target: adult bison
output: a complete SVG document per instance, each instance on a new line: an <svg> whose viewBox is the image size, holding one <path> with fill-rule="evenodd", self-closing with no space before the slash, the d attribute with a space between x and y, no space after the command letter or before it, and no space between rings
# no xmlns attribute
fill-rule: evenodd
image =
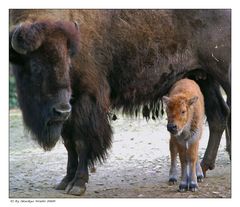
<svg viewBox="0 0 240 207"><path fill-rule="evenodd" d="M123 112L129 114L135 114L143 108L143 115L148 116L150 112L154 117L159 115L159 102L161 98L177 80L187 77L198 81L206 102L206 114L210 129L209 143L202 164L204 171L213 168L220 140L228 118L231 95L230 72L231 49L230 38L231 12L227 10L10 10L10 17L11 27L9 45L10 57L16 80L19 103L23 114L24 123L41 146L46 150L50 150L62 135L68 154L67 174L56 188L66 190L68 194L80 195L85 192L85 185L88 181L88 166L99 160L104 160L111 145L112 132L108 117L109 110L122 108ZM224 102L219 88L220 84L227 94L229 106Z"/></svg>

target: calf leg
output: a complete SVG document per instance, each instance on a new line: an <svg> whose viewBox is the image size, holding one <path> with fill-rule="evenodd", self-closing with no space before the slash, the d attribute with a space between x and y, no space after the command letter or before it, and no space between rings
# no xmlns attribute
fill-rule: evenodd
<svg viewBox="0 0 240 207"><path fill-rule="evenodd" d="M198 167L202 168L199 165L198 160L198 150L199 140L197 140L197 141L190 145L191 146L186 145L186 147L182 146L179 144L178 143L178 148L181 164L181 172L182 172L180 185L179 186L179 191L182 192L183 192L189 189L192 191L196 191L197 187L198 189L197 178L197 173L201 173L198 168Z"/></svg>
<svg viewBox="0 0 240 207"><path fill-rule="evenodd" d="M178 144L178 149L181 165L181 181L179 187L179 191L182 192L187 191L188 189L188 181L189 177L188 172L188 167L189 169L188 163L186 151L186 148Z"/></svg>
<svg viewBox="0 0 240 207"><path fill-rule="evenodd" d="M197 181L196 168L198 156L198 150L199 140L195 141L197 142L192 143L187 151L187 158L189 165L189 181L188 179L189 188L191 191L195 191L198 187Z"/></svg>
<svg viewBox="0 0 240 207"><path fill-rule="evenodd" d="M196 170L197 180L198 182L202 182L204 176L203 173L199 160L197 160L196 166Z"/></svg>
<svg viewBox="0 0 240 207"><path fill-rule="evenodd" d="M178 152L177 147L175 142L177 141L172 137L171 136L170 143L170 149L171 161L171 165L169 175L169 184L175 184L177 181L177 154Z"/></svg>

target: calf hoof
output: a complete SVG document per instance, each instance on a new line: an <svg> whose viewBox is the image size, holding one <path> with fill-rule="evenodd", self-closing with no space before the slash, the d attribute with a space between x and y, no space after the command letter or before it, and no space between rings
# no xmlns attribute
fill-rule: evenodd
<svg viewBox="0 0 240 207"><path fill-rule="evenodd" d="M197 175L197 182L203 182L203 175L199 175L198 177Z"/></svg>
<svg viewBox="0 0 240 207"><path fill-rule="evenodd" d="M177 179L175 178L170 178L169 181L169 185L173 185L177 183Z"/></svg>
<svg viewBox="0 0 240 207"><path fill-rule="evenodd" d="M198 185L194 183L191 183L189 187L189 190L193 192L197 191L198 189Z"/></svg>
<svg viewBox="0 0 240 207"><path fill-rule="evenodd" d="M186 184L180 184L179 187L178 191L181 192L186 192L188 189L188 185Z"/></svg>

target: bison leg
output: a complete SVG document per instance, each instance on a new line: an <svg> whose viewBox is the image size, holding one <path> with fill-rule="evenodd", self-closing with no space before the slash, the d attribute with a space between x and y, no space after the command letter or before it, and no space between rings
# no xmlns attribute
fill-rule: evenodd
<svg viewBox="0 0 240 207"><path fill-rule="evenodd" d="M226 105L225 107L228 111L227 125L226 130L226 150L228 153L231 160L231 83L230 85L231 81L230 78L226 80L225 81L220 79L219 82L223 88L227 96L227 108ZM225 102L226 101L222 101L223 103L225 105ZM230 68L229 71L231 72Z"/></svg>
<svg viewBox="0 0 240 207"><path fill-rule="evenodd" d="M89 178L88 167L87 153L86 146L84 142L80 140L76 140L78 141L75 141L75 144L78 157L78 165L76 170L75 175L71 182L69 182L65 190L68 193L74 195L81 195L85 192L86 188L86 183L87 183Z"/></svg>
<svg viewBox="0 0 240 207"><path fill-rule="evenodd" d="M206 171L214 169L217 153L222 135L226 127L227 120L229 112L228 108L224 100L220 91L219 86L215 81L209 78L205 81L200 81L198 82L204 95L205 103L205 108L210 134L207 148L202 161L201 164L203 171L205 177L206 175Z"/></svg>
<svg viewBox="0 0 240 207"><path fill-rule="evenodd" d="M229 68L229 75L227 76L221 77L224 79L221 79L220 77L219 82L223 88L227 96L227 102L228 110L229 114L227 120L226 137L226 150L228 153L231 160L231 78L230 80L231 74L231 68Z"/></svg>
<svg viewBox="0 0 240 207"><path fill-rule="evenodd" d="M78 164L78 155L75 149L75 145L73 141L71 140L66 139L64 135L63 137L64 141L64 144L68 152L67 172L67 174L57 186L56 189L59 190L65 190L65 189L71 180L74 178Z"/></svg>
<svg viewBox="0 0 240 207"><path fill-rule="evenodd" d="M77 195L81 195L85 192L86 188L86 184L89 178L89 174L88 167L93 165L96 160L101 161L105 159L107 154L107 150L111 145L111 139L112 131L108 119L107 114L105 109L104 111L102 106L93 99L87 95L83 95L79 100L74 103L72 109L72 114L69 121L69 125L66 125L64 133L71 137L71 144L67 145L68 155L68 167L67 176L63 180L63 187L68 182L65 190L68 194ZM71 180L69 183L69 178Z"/></svg>
<svg viewBox="0 0 240 207"><path fill-rule="evenodd" d="M228 153L231 160L231 113L230 111L228 118L227 124L226 137L226 150ZM227 98L227 103L230 110L231 108L231 103L230 98Z"/></svg>

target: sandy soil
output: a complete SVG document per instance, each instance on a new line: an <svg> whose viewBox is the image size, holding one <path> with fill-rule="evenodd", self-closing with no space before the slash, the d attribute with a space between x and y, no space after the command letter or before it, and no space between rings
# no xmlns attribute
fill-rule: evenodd
<svg viewBox="0 0 240 207"><path fill-rule="evenodd" d="M207 177L199 186L199 191L181 193L177 192L178 184L174 186L168 185L168 173L170 165L170 160L168 147L169 135L166 129L166 121L146 121L140 118L134 119L120 116L112 124L114 131L113 146L109 154L109 157L103 165L98 164L96 173L91 173L86 193L81 197L94 198L111 198L115 197L122 198L175 198L179 197L184 198L231 198L231 164L227 152L225 152L225 137L222 138L215 169L208 172ZM10 111L10 117L9 166L9 198L80 198L66 194L62 191L55 190L54 187L62 178L65 174L67 159L67 154L61 140L51 152L44 152L30 137L23 127L21 114L18 110ZM208 128L206 124L201 142L199 152L200 159L202 158L206 148L208 139Z"/></svg>

